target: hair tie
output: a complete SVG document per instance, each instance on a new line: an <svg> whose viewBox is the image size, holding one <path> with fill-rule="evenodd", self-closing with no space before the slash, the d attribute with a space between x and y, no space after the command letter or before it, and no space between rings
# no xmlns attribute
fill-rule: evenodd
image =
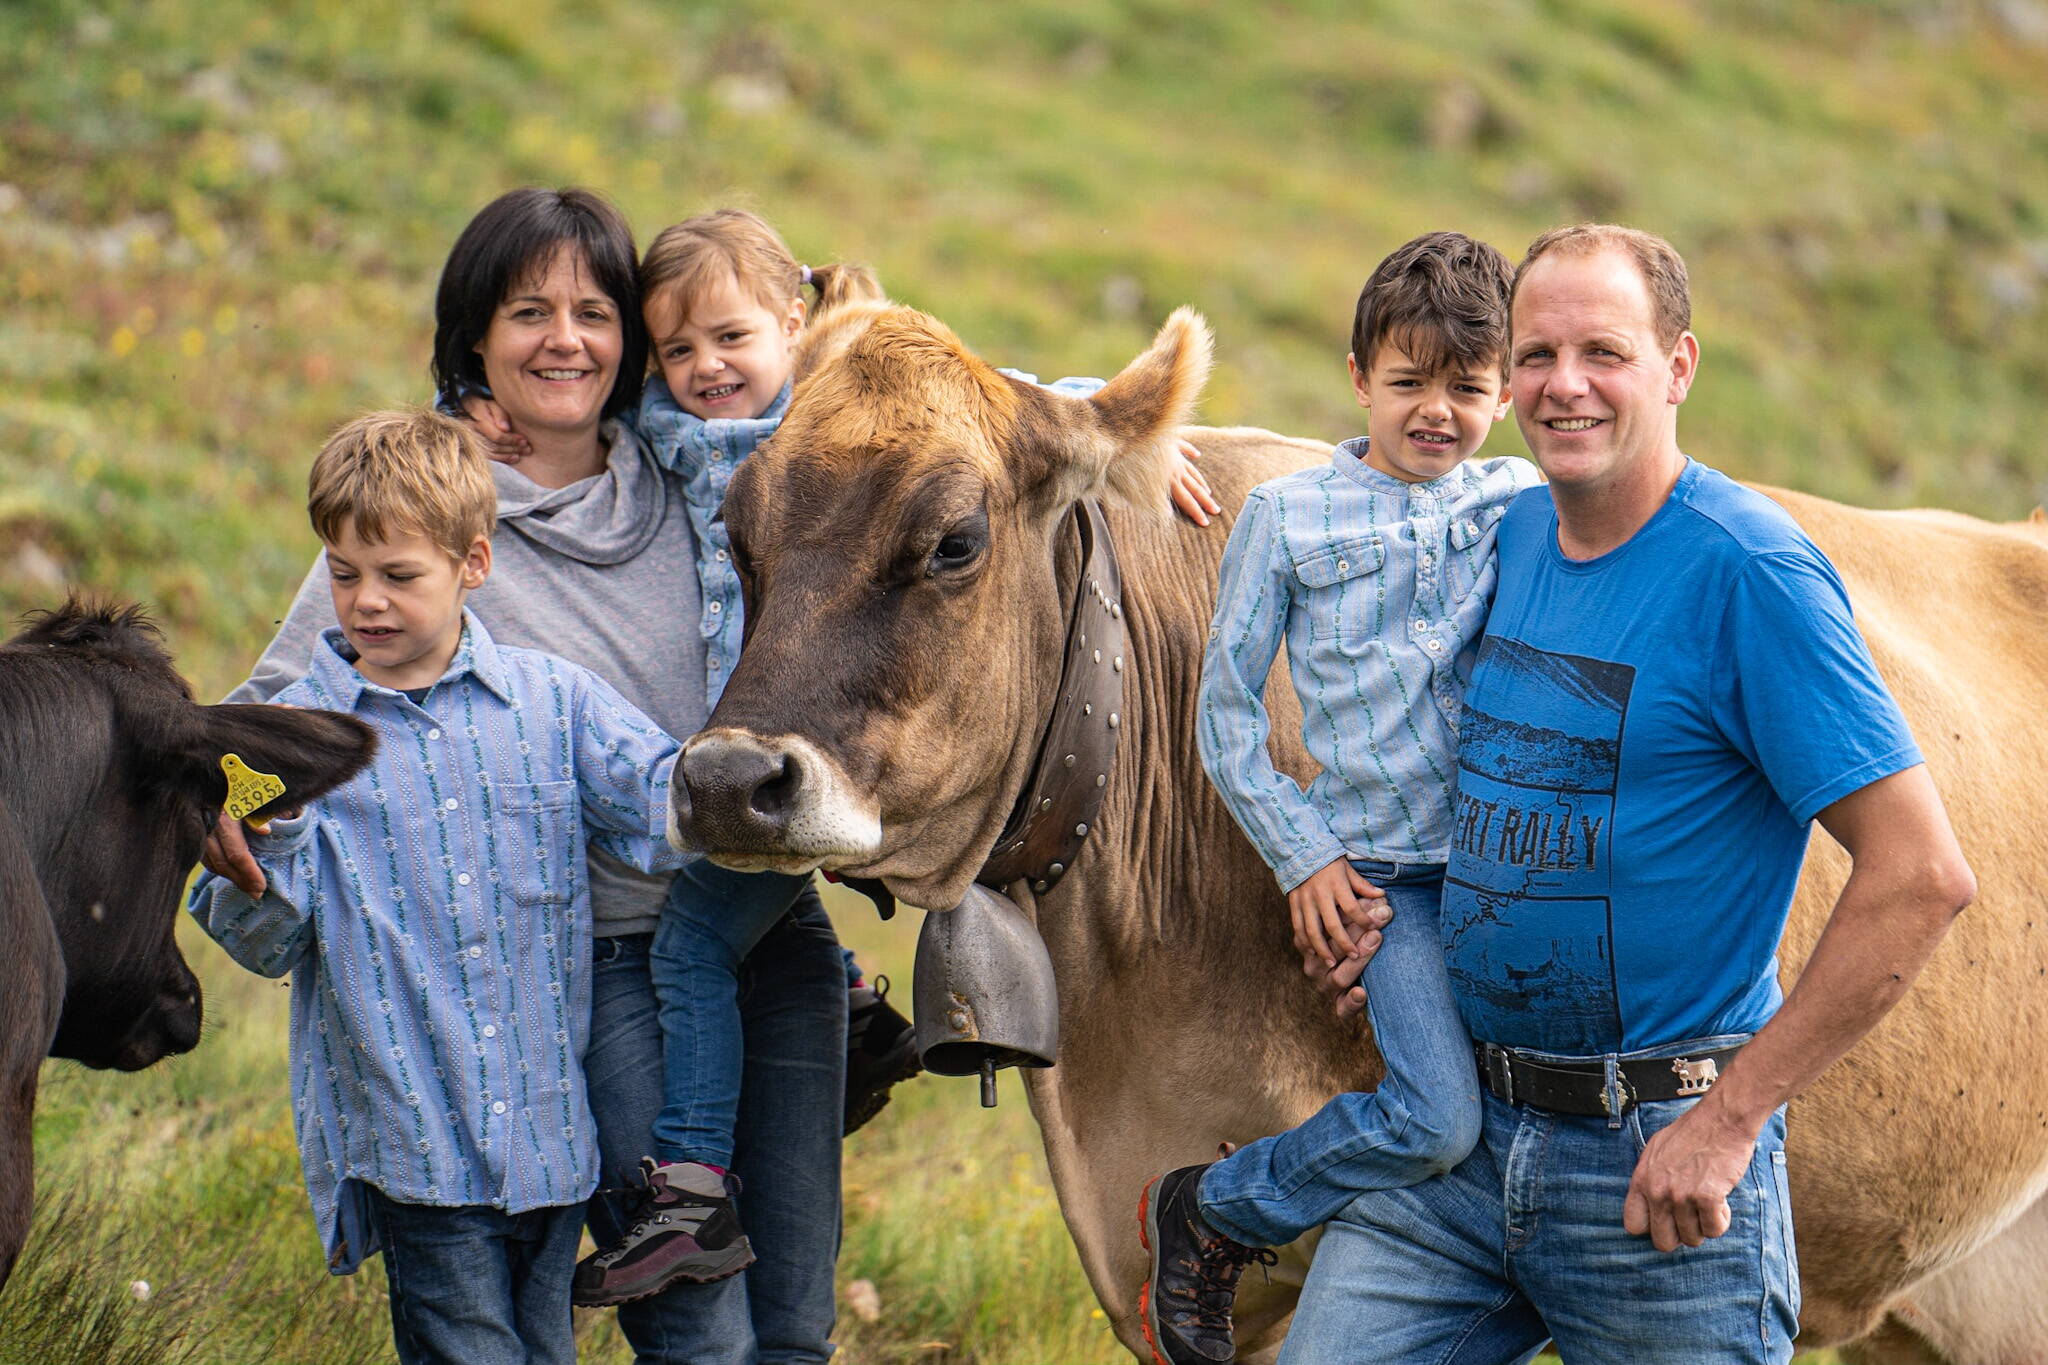
<svg viewBox="0 0 2048 1365"><path fill-rule="evenodd" d="M806 285L813 284L813 272L811 267L807 265L800 265L801 278L801 282Z"/></svg>

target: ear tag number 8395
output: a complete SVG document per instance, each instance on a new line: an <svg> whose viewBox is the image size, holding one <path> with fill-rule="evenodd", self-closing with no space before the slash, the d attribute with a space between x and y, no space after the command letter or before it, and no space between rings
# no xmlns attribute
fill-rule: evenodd
<svg viewBox="0 0 2048 1365"><path fill-rule="evenodd" d="M229 753L222 757L221 764L228 786L225 811L233 819L242 820L258 809L284 795L287 789L279 777L253 770L237 754ZM268 820L258 824L252 823L251 828L260 833L267 831Z"/></svg>

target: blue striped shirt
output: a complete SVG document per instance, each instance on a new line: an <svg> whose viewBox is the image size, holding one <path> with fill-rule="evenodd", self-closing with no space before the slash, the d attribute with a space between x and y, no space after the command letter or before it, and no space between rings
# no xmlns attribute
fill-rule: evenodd
<svg viewBox="0 0 2048 1365"><path fill-rule="evenodd" d="M1287 891L1338 858L1440 864L1450 851L1460 706L1496 580L1495 531L1509 500L1539 479L1532 463L1515 457L1464 463L1432 481L1409 485L1365 464L1365 437L1339 446L1329 464L1261 484L1250 493L1228 543L1200 684L1198 741L1204 766L1232 814ZM1282 643L1304 715L1303 742L1322 771L1304 790L1272 765L1266 742L1270 724L1262 696Z"/></svg>
<svg viewBox="0 0 2048 1365"><path fill-rule="evenodd" d="M332 1270L346 1274L377 1249L363 1186L408 1203L521 1210L578 1203L594 1190L599 1160L581 1066L589 1030L591 923L584 854L589 843L642 870L673 870L684 860L666 846L667 787L679 747L593 673L546 653L497 645L467 610L463 640L449 668L420 704L361 677L335 627L315 645L309 674L277 694L276 702L353 713L378 731L379 749L370 767L300 816L249 839L269 886L254 900L216 876L201 877L192 909L202 925L241 965L269 977L292 972L290 1067L303 1170Z"/></svg>
<svg viewBox="0 0 2048 1365"><path fill-rule="evenodd" d="M725 493L740 464L776 431L788 408L793 386L787 383L760 418L702 419L682 410L659 373L649 376L633 424L662 467L680 477L696 540L700 606L699 630L706 644L706 689L708 705L714 709L738 659L743 638L743 605L739 579L731 561L730 540L721 512ZM1105 385L1102 379L1070 377L1042 386L1069 397L1087 397ZM1001 373L1036 385L1036 376L1005 368Z"/></svg>

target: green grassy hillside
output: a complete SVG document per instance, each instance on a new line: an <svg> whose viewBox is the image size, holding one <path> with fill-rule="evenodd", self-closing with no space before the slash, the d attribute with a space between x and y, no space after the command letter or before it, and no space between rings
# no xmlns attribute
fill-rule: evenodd
<svg viewBox="0 0 2048 1365"><path fill-rule="evenodd" d="M1045 373L1113 371L1175 303L1195 303L1217 324L1221 362L1204 413L1333 439L1356 429L1340 369L1352 296L1377 256L1417 230L1456 224L1516 251L1542 226L1591 215L1632 221L1670 235L1692 262L1707 362L1685 420L1689 447L1735 472L1873 504L1933 503L2015 518L2041 499L2048 461L2035 410L2048 374L2048 14L2040 0L1869 0L1856 4L1308 0L1282 7L1162 0L1024 0L999 6L764 0L748 5L348 2L280 8L260 0L89 6L67 0L15 0L0 12L0 604L8 614L80 581L151 600L204 687L227 685L266 636L313 546L298 507L303 469L324 431L366 406L422 396L432 283L447 245L478 204L519 182L582 182L614 194L644 236L688 212L739 199L779 222L801 254L871 261L899 296L939 312L986 352Z"/></svg>
<svg viewBox="0 0 2048 1365"><path fill-rule="evenodd" d="M1733 472L1871 504L1931 503L2012 519L2043 499L2048 459L2036 409L2048 383L2048 12L2043 0L1659 3L1636 0L1304 0L1279 7L1166 0L694 4L319 3L13 0L0 8L0 617L87 585L149 601L203 693L225 690L268 636L314 549L301 507L304 467L324 432L365 407L424 397L431 289L443 252L476 206L516 183L588 183L616 197L642 234L720 202L757 207L809 258L867 260L901 298L939 312L985 353L1044 374L1113 372L1177 303L1196 304L1217 326L1220 364L1203 415L1335 439L1357 430L1341 366L1353 295L1377 257L1418 230L1456 225L1516 252L1541 227L1585 217L1618 218L1668 234L1691 261L1706 365L1684 418L1688 448ZM109 1078L52 1067L41 1130L45 1221L0 1323L0 1360L373 1360L385 1350L377 1275L326 1285L294 1168L282 1076L282 997L195 942L216 1022L200 1053L144 1076ZM981 1114L966 1087L923 1082L850 1150L846 1277L876 1284L879 1315L845 1314L849 1360L1100 1361L1117 1356L1067 1250L1021 1105ZM907 979L907 939L855 914L856 934ZM596 1318L586 1359L623 1358Z"/></svg>

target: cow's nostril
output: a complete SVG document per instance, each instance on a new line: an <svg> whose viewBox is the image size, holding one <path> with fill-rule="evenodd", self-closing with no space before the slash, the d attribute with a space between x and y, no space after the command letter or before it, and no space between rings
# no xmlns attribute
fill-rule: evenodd
<svg viewBox="0 0 2048 1365"><path fill-rule="evenodd" d="M780 757L776 772L758 785L751 794L749 804L752 811L765 819L776 820L783 815L798 791L801 778L800 768L793 756L785 754Z"/></svg>

